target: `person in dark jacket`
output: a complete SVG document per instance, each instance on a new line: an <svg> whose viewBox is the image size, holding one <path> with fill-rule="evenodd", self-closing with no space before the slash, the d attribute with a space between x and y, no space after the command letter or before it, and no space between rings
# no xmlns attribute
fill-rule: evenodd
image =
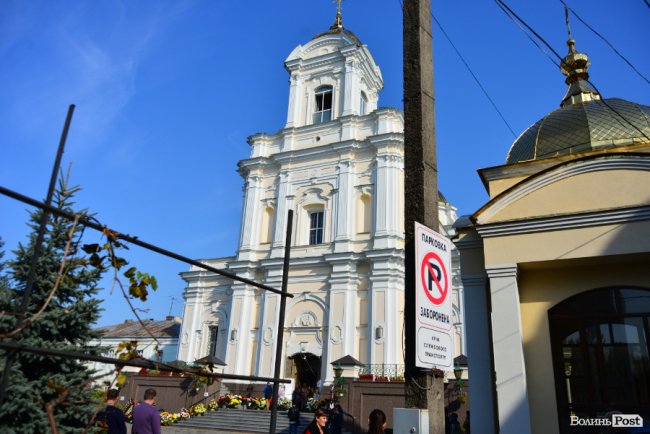
<svg viewBox="0 0 650 434"><path fill-rule="evenodd" d="M294 404L288 411L287 415L289 420L289 434L298 434L298 429L300 418L300 411L298 407Z"/></svg>
<svg viewBox="0 0 650 434"><path fill-rule="evenodd" d="M126 434L127 432L124 413L120 409L115 406L120 392L116 389L111 389L107 391L106 400L106 408L101 412L97 414L96 421L109 434Z"/></svg>
<svg viewBox="0 0 650 434"><path fill-rule="evenodd" d="M371 412L369 416L368 423L369 427L368 434L384 434L384 429L387 423L386 415L381 409L376 409Z"/></svg>
<svg viewBox="0 0 650 434"><path fill-rule="evenodd" d="M329 434L329 431L326 427L328 419L327 411L321 409L317 409L313 421L308 425L303 434Z"/></svg>
<svg viewBox="0 0 650 434"><path fill-rule="evenodd" d="M343 415L346 414L345 412L339 403L336 403L332 408L328 417L329 421L328 426L331 434L340 434L343 430Z"/></svg>

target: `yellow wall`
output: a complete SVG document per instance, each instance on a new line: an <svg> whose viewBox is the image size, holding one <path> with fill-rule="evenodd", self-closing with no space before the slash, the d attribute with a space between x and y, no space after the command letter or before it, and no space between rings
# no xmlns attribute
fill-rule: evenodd
<svg viewBox="0 0 650 434"><path fill-rule="evenodd" d="M559 262L544 264L536 264L528 269L524 267L519 276L519 283L524 350L531 418L534 433L544 434L556 432L558 424L555 387L551 356L551 348L547 310L566 299L583 291L609 286L639 286L650 288L650 274L647 270L650 263L650 255L639 255L638 257L614 258L596 258L592 264L582 264L578 261Z"/></svg>
<svg viewBox="0 0 650 434"><path fill-rule="evenodd" d="M512 235L496 238L484 238L486 265L495 264L522 263L599 256L648 252L650 244L650 221L641 221L624 224L616 224L601 226L524 234Z"/></svg>

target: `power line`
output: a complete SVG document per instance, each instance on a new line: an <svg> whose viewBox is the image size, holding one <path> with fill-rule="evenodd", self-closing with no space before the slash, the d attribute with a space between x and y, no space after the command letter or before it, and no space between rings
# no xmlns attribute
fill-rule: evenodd
<svg viewBox="0 0 650 434"><path fill-rule="evenodd" d="M528 38L547 58L553 65L557 66L557 64L551 56L548 51L545 50L526 30L508 11L506 8L497 1L495 1L499 7L504 13L524 34Z"/></svg>
<svg viewBox="0 0 650 434"><path fill-rule="evenodd" d="M650 80L643 75L633 64L616 49L607 39L594 29L586 22L570 7L566 4L564 0L559 0L572 14L590 30L604 42L625 62L643 79L650 85ZM647 4L648 0L646 0Z"/></svg>
<svg viewBox="0 0 650 434"><path fill-rule="evenodd" d="M514 17L520 22L546 46L551 50L560 61L558 64L553 61L559 68L564 60L541 35L540 35L520 17L509 7L501 0L494 0L501 7L502 11L511 18ZM625 122L640 133L643 136L650 141L650 137L646 134L636 125L630 121L605 101L602 94L590 80L583 79L592 86L595 91L601 96L599 102L609 109ZM540 48L539 44L535 44ZM619 119L616 120L621 123ZM522 31L524 30L519 26ZM530 36L528 35L531 40Z"/></svg>
<svg viewBox="0 0 650 434"><path fill-rule="evenodd" d="M513 130L495 103L481 83L468 64L438 20L431 11L431 16L462 62L479 87L493 107L505 124L515 138L517 137L516 133Z"/></svg>
<svg viewBox="0 0 650 434"><path fill-rule="evenodd" d="M91 228L102 233L107 230L111 232L115 237L135 245L160 254L231 279L236 281L279 294L283 296L293 298L293 294L286 292L277 289L211 266L202 262L181 255L153 244L142 241L138 237L125 234L108 228L86 216L80 216L79 223L84 226ZM55 215L71 220L75 220L75 214L62 210L1 186L0 187L0 194L7 196L48 212Z"/></svg>
<svg viewBox="0 0 650 434"><path fill-rule="evenodd" d="M542 37L531 27L521 18L502 0L494 0L501 8L504 12L513 16L523 25L534 35L557 57L560 62L563 60L563 57L559 55L547 41Z"/></svg>
<svg viewBox="0 0 650 434"><path fill-rule="evenodd" d="M502 120L515 139L517 136L513 129L507 121L502 113L494 101L490 96L478 78L462 55L440 23L433 13L431 11L431 16L456 53L464 65L492 106ZM402 0L398 0L399 3L402 10L404 10Z"/></svg>

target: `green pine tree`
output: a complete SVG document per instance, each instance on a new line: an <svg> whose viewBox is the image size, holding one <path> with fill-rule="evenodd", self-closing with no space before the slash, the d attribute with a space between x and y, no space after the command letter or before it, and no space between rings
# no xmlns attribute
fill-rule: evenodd
<svg viewBox="0 0 650 434"><path fill-rule="evenodd" d="M80 387L92 374L82 361L68 358L54 357L22 352L17 355L12 367L10 380L6 398L0 408L0 432L26 434L51 432L44 405L67 389L72 391L65 401L54 410L59 433L78 433L88 422L96 406L96 400L92 396L90 387ZM98 320L100 311L100 300L96 298L100 278L103 270L88 265L84 257L76 251L67 257L63 280L54 297L47 308L36 321L20 333L16 338L19 342L33 346L99 354L99 349L87 347L90 340L98 337L91 327ZM30 317L42 306L55 283L57 274L63 260L68 234L74 223L58 216L50 216L45 236L36 266L35 278L26 317ZM5 289L0 280L0 313L0 333L6 333L16 326L16 316L5 312L18 312L21 308L42 210L30 212L29 226L33 229L26 245L20 244L14 253L15 257L6 263L10 281L5 280ZM73 197L80 187L68 187L68 176L61 176L52 205L73 213ZM83 229L79 225L74 232L73 241L78 242ZM4 369L7 353L0 350L0 368Z"/></svg>

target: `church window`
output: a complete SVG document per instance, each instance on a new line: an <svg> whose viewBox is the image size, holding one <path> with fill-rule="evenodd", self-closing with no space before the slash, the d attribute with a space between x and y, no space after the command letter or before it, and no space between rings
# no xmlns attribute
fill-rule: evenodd
<svg viewBox="0 0 650 434"><path fill-rule="evenodd" d="M215 355L216 351L218 336L218 326L210 326L209 329L209 338L208 355Z"/></svg>
<svg viewBox="0 0 650 434"><path fill-rule="evenodd" d="M367 103L368 105L366 94L363 92L361 92L360 105L360 110L359 115L363 116L363 115L367 114Z"/></svg>
<svg viewBox="0 0 650 434"><path fill-rule="evenodd" d="M550 309L548 313L560 428L561 433L573 432L569 425L570 415L576 415L583 418L603 415L613 409L629 414L642 414L644 418L649 416L650 400L650 290L638 288L604 288L581 293L562 302Z"/></svg>
<svg viewBox="0 0 650 434"><path fill-rule="evenodd" d="M309 213L310 224L309 235L309 245L320 244L323 242L323 223L324 211L313 211Z"/></svg>
<svg viewBox="0 0 650 434"><path fill-rule="evenodd" d="M332 86L322 86L315 90L315 99L316 104L314 113L313 118L314 123L321 123L330 121L332 117Z"/></svg>

